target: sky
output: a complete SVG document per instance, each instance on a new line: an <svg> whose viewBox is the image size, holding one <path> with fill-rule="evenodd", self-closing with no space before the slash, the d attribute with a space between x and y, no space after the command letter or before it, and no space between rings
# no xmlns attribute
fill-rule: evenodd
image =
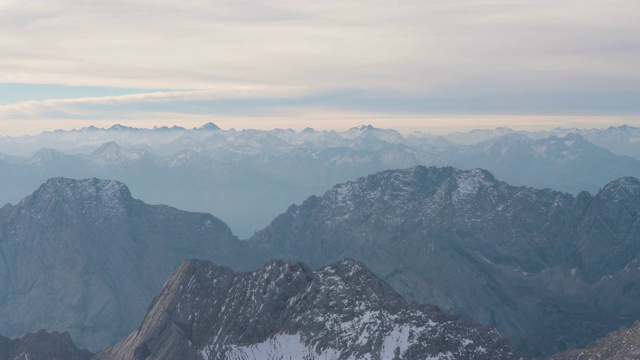
<svg viewBox="0 0 640 360"><path fill-rule="evenodd" d="M556 127L605 127L624 124L640 125L640 0L495 0L319 1L295 0L264 1L179 0L0 0L0 136L40 133L45 130L78 128L93 125L106 128L116 123L141 127L172 125L192 127L211 121L223 128L293 128L340 129L365 124L407 131L420 130L438 133L504 126L520 129L546 129Z"/></svg>

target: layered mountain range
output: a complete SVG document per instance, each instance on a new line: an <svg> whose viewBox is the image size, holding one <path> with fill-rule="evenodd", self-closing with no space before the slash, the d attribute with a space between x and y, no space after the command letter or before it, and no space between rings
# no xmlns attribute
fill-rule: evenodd
<svg viewBox="0 0 640 360"><path fill-rule="evenodd" d="M508 185L484 170L420 167L383 172L338 185L320 197L314 195L300 205L294 205L248 241L239 241L225 224L211 215L185 212L165 206L151 206L132 198L128 188L117 181L52 179L19 203L0 208L0 334L13 337L41 329L68 331L80 345L94 351L115 343L138 326L150 301L179 262L186 258L208 259L241 271L255 268L272 258L301 259L314 269L347 257L360 260L409 301L439 305L445 312L497 328L520 349L531 355L546 355L591 341L640 317L638 256L640 243L640 181L627 177L612 181L595 195L584 192L577 195ZM279 346L276 340L263 347Z"/></svg>
<svg viewBox="0 0 640 360"><path fill-rule="evenodd" d="M299 259L316 267L348 256L363 262L409 300L437 305L448 311L485 324L494 325L520 348L532 355L547 355L566 348L582 345L640 317L639 289L640 273L640 181L634 178L621 178L610 183L593 196L584 191L576 196L547 189L542 190L512 186L497 180L488 172L480 169L463 171L452 168L416 167L406 170L385 171L336 186L321 197L312 196L300 205L293 206L248 241L254 249L270 258Z"/></svg>
<svg viewBox="0 0 640 360"><path fill-rule="evenodd" d="M539 188L547 187L576 194L583 190L596 191L613 179L626 176L640 177L640 162L634 158L616 155L601 147L594 145L578 134L570 133L562 137L555 136L534 140L520 133L513 133L487 140L474 145L450 147L438 153L457 168L471 168L475 167L487 169L497 177L513 185L523 185Z"/></svg>
<svg viewBox="0 0 640 360"><path fill-rule="evenodd" d="M58 148L42 148L25 156L0 156L0 202L15 202L51 177L85 178L90 177L114 179L125 183L145 202L167 204L192 211L201 211L215 214L231 226L235 233L246 238L265 226L292 203L301 202L311 194L320 194L335 184L389 168L404 168L420 164L441 165L447 163L431 152L407 146L397 141L403 137L395 131L364 127L341 133L308 131L299 133L292 130L259 131L255 130L244 131L203 129L195 131L172 129L145 131L139 129L121 128L107 130L89 129L72 134L64 133L49 133L54 139L69 136L68 142L45 141L39 144L49 144ZM0 138L0 144L13 138ZM79 149L69 149L74 143Z"/></svg>
<svg viewBox="0 0 640 360"><path fill-rule="evenodd" d="M87 178L92 177L115 179L125 183L145 202L166 204L188 210L212 213L224 220L239 237L246 238L264 227L292 203L299 203L312 194L320 195L333 185L383 170L412 167L416 165L439 166L448 165L463 169L484 168L511 184L555 189L576 194L583 190L595 192L612 179L625 176L640 177L640 154L634 158L621 155L634 155L628 151L617 152L617 148L637 149L640 128L622 127L599 130L562 129L546 132L516 132L510 129L483 130L448 136L453 141L427 134L417 133L404 136L395 130L361 126L344 131L329 131L278 129L266 131L258 130L223 130L211 123L197 129L171 128L142 129L116 125L108 129L90 127L77 130L47 132L35 136L17 137L0 137L0 203L15 202L51 177Z"/></svg>
<svg viewBox="0 0 640 360"><path fill-rule="evenodd" d="M314 271L300 262L272 261L254 272L235 273L229 268L218 266L210 262L190 260L181 264L150 307L139 329L111 348L96 355L96 360L125 359L220 359L463 359L516 359L521 358L498 332L445 315L435 307L410 305L390 287L358 262L347 259Z"/></svg>
<svg viewBox="0 0 640 360"><path fill-rule="evenodd" d="M611 126L607 128L599 129L595 128L591 129L573 128L557 128L550 130L528 131L516 130L504 127L496 128L492 130L484 130L478 129L466 132L458 132L442 136L444 139L453 143L471 145L475 144L507 135L516 134L522 134L533 140L538 140L551 137L563 137L571 133L580 135L590 142L596 145L607 149L615 154L629 156L640 160L640 128L627 125L620 126Z"/></svg>
<svg viewBox="0 0 640 360"><path fill-rule="evenodd" d="M128 188L120 182L91 179L79 181L54 177L15 206L9 205L0 208L0 334L13 337L40 329L68 331L81 346L95 350L104 348L130 332L139 323L148 305L178 264L185 258L200 257L241 268L247 262L247 255L239 253L238 240L223 222L209 214L184 212L167 206L151 206L132 198Z"/></svg>

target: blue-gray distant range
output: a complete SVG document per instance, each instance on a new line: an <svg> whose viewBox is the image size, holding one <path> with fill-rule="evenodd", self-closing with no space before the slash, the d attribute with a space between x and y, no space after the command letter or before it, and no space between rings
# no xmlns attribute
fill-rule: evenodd
<svg viewBox="0 0 640 360"><path fill-rule="evenodd" d="M116 125L107 129L91 127L68 131L59 130L34 136L0 138L0 203L15 202L51 177L61 176L75 178L95 177L123 181L141 199L149 203L167 204L187 210L212 213L226 222L239 237L246 238L265 226L292 203L299 203L312 194L319 195L335 184L383 170L405 168L417 165L452 166L463 169L484 168L510 184L552 189L576 194L584 190L594 193L610 181L623 176L640 176L640 129L628 126L612 127L605 129L560 129L536 132L518 132L510 129L478 130L439 137L418 132L405 136L393 130L362 126L341 132L327 131L278 129L269 131L251 130L224 130L210 123L198 128L165 127L142 129Z"/></svg>

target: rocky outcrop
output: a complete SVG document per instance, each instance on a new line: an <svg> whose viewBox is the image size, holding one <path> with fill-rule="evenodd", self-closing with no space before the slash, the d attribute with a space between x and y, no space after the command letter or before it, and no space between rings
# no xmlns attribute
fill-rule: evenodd
<svg viewBox="0 0 640 360"><path fill-rule="evenodd" d="M78 349L68 333L48 332L41 330L35 333L29 333L18 339L9 339L0 335L0 360L53 360L57 359L72 360L89 360L93 354L85 349Z"/></svg>
<svg viewBox="0 0 640 360"><path fill-rule="evenodd" d="M188 260L180 265L150 307L138 330L113 347L96 355L96 360L119 359L280 359L284 358L315 359L510 359L521 358L497 331L447 316L434 307L410 305L389 286L358 262L347 259L314 271L300 262L271 261L257 271L242 273L204 261Z"/></svg>
<svg viewBox="0 0 640 360"><path fill-rule="evenodd" d="M574 349L554 355L548 360L621 360L640 359L640 322L636 322L632 326L624 327L609 334L604 338L596 340L583 349Z"/></svg>
<svg viewBox="0 0 640 360"><path fill-rule="evenodd" d="M622 178L610 183L594 196L584 192L576 196L547 189L539 190L526 187L515 187L499 181L485 170L462 171L451 168L415 167L407 170L386 171L338 185L320 197L313 196L298 206L293 206L250 240L253 248L271 258L299 259L317 267L347 256L362 261L409 300L441 306L445 311L496 327L518 347L531 355L546 355L572 347L580 346L640 317L639 288L640 278L640 182L634 178Z"/></svg>
<svg viewBox="0 0 640 360"><path fill-rule="evenodd" d="M208 214L183 212L167 206L152 206L132 198L128 188L120 182L93 179L81 180L53 178L15 206L7 205L0 209L0 334L14 337L40 329L68 331L80 346L98 350L111 345L136 328L150 302L177 265L185 258L200 257L241 268L249 256L239 254L239 241L222 221Z"/></svg>

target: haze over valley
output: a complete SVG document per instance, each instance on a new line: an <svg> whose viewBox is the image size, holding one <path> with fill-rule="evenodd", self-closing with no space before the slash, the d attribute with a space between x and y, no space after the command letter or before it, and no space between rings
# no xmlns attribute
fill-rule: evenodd
<svg viewBox="0 0 640 360"><path fill-rule="evenodd" d="M543 134L500 129L436 136L420 133L403 135L393 130L362 126L343 132L306 130L239 131L223 130L211 123L198 128L88 128L0 140L0 147L32 155L4 155L2 162L6 196L50 176L33 194L0 209L3 298L0 307L4 319L0 334L13 337L42 330L69 332L79 346L97 353L97 359L133 358L141 350L151 358L171 359L182 353L194 358L274 357L282 356L341 357L382 356L398 346L400 353L461 358L513 358L548 355L580 347L640 318L635 288L640 250L640 183L637 179L637 158L614 153L636 143L638 129L628 126L586 130L553 130ZM358 317L358 326L350 330L359 338L387 337L388 345L350 343L346 333L303 332L294 318L285 323L261 318L260 311L245 319L220 314L218 331L231 336L236 326L252 328L260 322L257 334L219 343L213 329L194 321L195 317L168 320L158 314L177 312L165 308L143 315L150 303L165 306L196 306L195 314L215 314L237 286L218 290L204 283L229 278L231 269L202 278L204 288L168 295L162 285L183 259L204 259L240 271L254 270L275 259L289 260L287 274L281 286L270 280L243 295L278 289L273 295L253 295L237 304L262 308L267 298L277 308L293 301L291 290L283 290L300 276L315 278L313 270L335 263L347 268L362 266L396 298L430 307L426 312L400 321L374 291L361 300L345 300L345 304L375 301L367 311L387 311L378 325L350 305L340 314L334 312L333 299L314 311L320 311L327 327ZM436 347L448 350L433 352L434 335L422 335L420 321L430 324L443 316L458 317L457 331L437 324L439 334L450 331L480 345L471 335L495 337L487 353L445 342ZM238 232L217 218L218 214L255 226ZM555 191L554 187L592 183L590 191ZM177 337L165 327L175 323L179 328L190 327L187 338ZM374 334L372 329L383 329L396 318L398 329ZM472 164L481 164L502 174L502 178ZM327 293L322 299L346 296L340 291ZM207 203L216 211L192 212ZM34 147L48 141L62 149ZM265 225L253 219L257 212L264 213ZM399 334L413 340L401 346ZM594 145L587 136L612 149ZM206 303L191 303L193 295ZM318 289L335 286L319 282ZM343 339L334 344L322 338ZM42 334L41 341L57 341ZM147 198L135 200L139 191ZM157 335L166 340L154 344ZM134 191L126 183L138 184Z"/></svg>
<svg viewBox="0 0 640 360"><path fill-rule="evenodd" d="M264 227L291 204L300 203L310 195L320 195L335 184L383 170L406 168L417 165L452 166L462 169L485 168L509 184L553 189L576 194L584 190L594 193L613 179L625 176L640 176L640 154L634 152L640 138L640 128L624 126L601 129L557 129L545 132L518 132L505 128L437 136L418 132L404 135L394 130L362 125L343 132L281 129L269 130L223 130L211 122L191 130L178 127L146 129L118 125L105 129L90 127L74 130L63 130L30 136L0 138L0 203L15 202L51 177L61 176L79 179L93 177L118 180L126 184L140 199L153 204L166 204L186 210L211 213L225 221L240 238L247 238Z"/></svg>

